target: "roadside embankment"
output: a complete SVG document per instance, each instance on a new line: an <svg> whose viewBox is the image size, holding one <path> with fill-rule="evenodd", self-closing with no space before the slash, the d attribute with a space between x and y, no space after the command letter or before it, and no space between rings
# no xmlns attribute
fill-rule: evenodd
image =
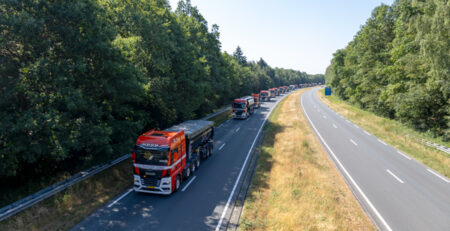
<svg viewBox="0 0 450 231"><path fill-rule="evenodd" d="M244 230L374 230L375 228L355 198L352 193L316 138L300 107L300 97L307 89L302 89L288 96L279 104L270 117L265 128L265 136L251 185L245 202L243 215L240 221L240 228Z"/></svg>

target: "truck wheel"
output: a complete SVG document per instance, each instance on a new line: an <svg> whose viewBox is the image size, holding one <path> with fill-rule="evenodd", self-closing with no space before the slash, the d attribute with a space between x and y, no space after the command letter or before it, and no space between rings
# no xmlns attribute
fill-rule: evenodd
<svg viewBox="0 0 450 231"><path fill-rule="evenodd" d="M175 192L179 190L181 184L180 177L178 174L175 181L175 185L174 192Z"/></svg>
<svg viewBox="0 0 450 231"><path fill-rule="evenodd" d="M200 161L198 158L195 164L197 169L198 169L200 165Z"/></svg>
<svg viewBox="0 0 450 231"><path fill-rule="evenodd" d="M191 169L190 168L186 168L184 178L186 179L190 177L191 173Z"/></svg>
<svg viewBox="0 0 450 231"><path fill-rule="evenodd" d="M191 169L192 167L191 172L192 173L194 173L196 169L195 163L192 163Z"/></svg>
<svg viewBox="0 0 450 231"><path fill-rule="evenodd" d="M208 149L208 156L209 158L212 154L213 148L210 146Z"/></svg>

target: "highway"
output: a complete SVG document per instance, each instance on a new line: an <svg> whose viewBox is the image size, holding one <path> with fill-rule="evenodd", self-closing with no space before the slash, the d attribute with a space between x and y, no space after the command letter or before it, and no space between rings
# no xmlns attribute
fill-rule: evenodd
<svg viewBox="0 0 450 231"><path fill-rule="evenodd" d="M348 184L363 208L380 230L450 230L450 183L449 179L438 174L426 166L392 147L368 132L355 125L330 109L318 99L316 93L318 88L307 91L303 94L301 100L301 106L316 135Z"/></svg>
<svg viewBox="0 0 450 231"><path fill-rule="evenodd" d="M71 230L225 230L228 225L232 209L234 205L242 176L246 169L257 137L260 133L264 123L271 111L283 97L279 96L269 102L264 102L248 120L229 120L217 128L215 132L213 155L202 163L199 169L186 181L182 183L181 190L169 196L163 196L150 194L138 193L130 189L118 196L75 226ZM132 165L129 170L132 171Z"/></svg>

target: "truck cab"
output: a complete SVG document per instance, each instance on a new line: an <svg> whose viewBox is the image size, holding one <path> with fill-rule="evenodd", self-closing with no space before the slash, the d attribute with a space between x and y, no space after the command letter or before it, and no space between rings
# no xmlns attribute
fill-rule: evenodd
<svg viewBox="0 0 450 231"><path fill-rule="evenodd" d="M253 93L252 96L254 100L255 104L255 108L259 108L261 103L261 99L260 94L257 94Z"/></svg>
<svg viewBox="0 0 450 231"><path fill-rule="evenodd" d="M200 159L209 157L212 153L214 129L212 121L190 120L162 131L152 130L143 134L137 139L135 147L132 154L134 173L134 190L138 192L142 192L168 195L178 190L183 179L189 177L200 165Z"/></svg>
<svg viewBox="0 0 450 231"><path fill-rule="evenodd" d="M262 90L261 92L260 90L260 95L261 101L269 101L270 93L268 91Z"/></svg>
<svg viewBox="0 0 450 231"><path fill-rule="evenodd" d="M276 89L273 88L269 89L270 93L270 97L273 98L276 96L275 90Z"/></svg>
<svg viewBox="0 0 450 231"><path fill-rule="evenodd" d="M233 118L236 119L247 119L254 112L255 104L254 98L250 96L246 96L234 100L232 104L233 114Z"/></svg>

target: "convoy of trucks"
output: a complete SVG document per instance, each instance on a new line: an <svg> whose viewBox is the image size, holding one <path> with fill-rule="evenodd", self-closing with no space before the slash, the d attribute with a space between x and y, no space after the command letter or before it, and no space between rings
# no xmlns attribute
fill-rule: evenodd
<svg viewBox="0 0 450 231"><path fill-rule="evenodd" d="M138 192L142 192L168 195L180 189L181 182L190 177L199 167L202 161L206 159L212 155L214 134L214 122L203 120L189 120L161 131L153 129L139 136L133 149L132 156L134 171L134 190ZM290 85L261 91L257 94L234 99L232 104L233 116L234 119L246 119L253 113L255 109L260 107L261 101L268 101L278 95L286 93L299 87L298 85ZM301 88L302 87L311 85L300 84Z"/></svg>

